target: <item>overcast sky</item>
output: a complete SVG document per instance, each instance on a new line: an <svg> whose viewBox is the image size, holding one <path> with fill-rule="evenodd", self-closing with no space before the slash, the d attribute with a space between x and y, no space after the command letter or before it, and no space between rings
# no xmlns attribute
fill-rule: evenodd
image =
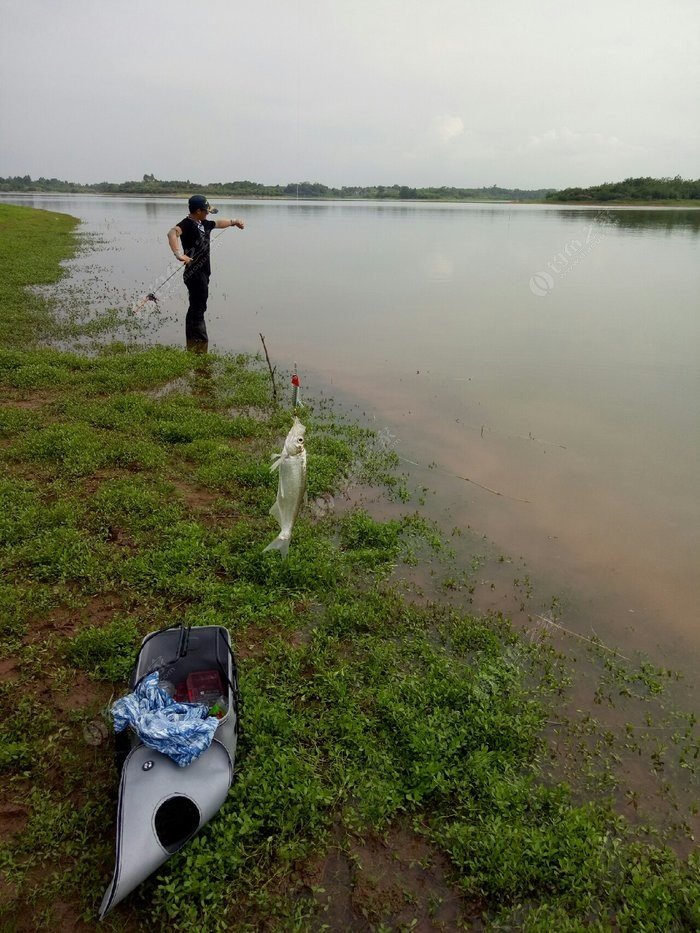
<svg viewBox="0 0 700 933"><path fill-rule="evenodd" d="M140 179L144 173L205 183L248 179L270 184L306 180L335 185L405 184L536 188L594 184L636 175L700 177L700 2L696 0L443 0L191 0L0 0L0 176L28 174L86 182Z"/></svg>

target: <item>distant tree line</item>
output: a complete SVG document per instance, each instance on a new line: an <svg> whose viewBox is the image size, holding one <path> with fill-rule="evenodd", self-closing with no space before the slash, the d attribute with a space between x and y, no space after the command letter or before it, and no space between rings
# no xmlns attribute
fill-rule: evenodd
<svg viewBox="0 0 700 933"><path fill-rule="evenodd" d="M93 184L84 184L43 177L32 179L29 175L0 178L0 192L91 193L158 195L164 196L197 193L205 193L212 198L218 195L245 198L265 198L284 197L343 199L422 200L458 201L463 200L541 200L555 189L526 190L502 188L497 186L474 188L440 187L417 188L397 185L355 186L331 187L318 182L292 182L285 185L267 185L247 180L203 185L189 180L159 180L152 174L144 174L142 181L130 181L119 183L101 182Z"/></svg>
<svg viewBox="0 0 700 933"><path fill-rule="evenodd" d="M545 198L550 201L562 202L639 200L652 202L662 200L700 200L700 179L692 180L684 180L679 175L673 178L656 178L648 177L628 178L623 181L603 184L586 188L575 187L549 193Z"/></svg>
<svg viewBox="0 0 700 933"><path fill-rule="evenodd" d="M452 201L476 200L481 201L520 201L583 202L700 200L700 180L685 180L680 177L666 178L639 177L585 188L573 187L557 191L551 188L527 190L497 187L463 188L442 186L417 188L398 184L388 185L331 187L319 182L292 182L285 185L267 185L251 181L218 182L205 185L189 180L159 180L152 174L144 174L142 180L117 183L103 182L84 184L52 178L32 179L29 175L0 178L0 192L93 193L174 196L204 193L211 197L220 196L243 198L366 199Z"/></svg>

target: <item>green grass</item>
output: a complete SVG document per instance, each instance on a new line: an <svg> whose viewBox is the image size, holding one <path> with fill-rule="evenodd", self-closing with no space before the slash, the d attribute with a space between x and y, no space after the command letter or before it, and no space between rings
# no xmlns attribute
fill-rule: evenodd
<svg viewBox="0 0 700 933"><path fill-rule="evenodd" d="M69 664L84 671L97 678L123 683L129 679L140 640L138 628L134 619L129 617L121 618L117 617L110 623L100 627L90 626L82 629L72 638L68 640L65 646L65 657Z"/></svg>
<svg viewBox="0 0 700 933"><path fill-rule="evenodd" d="M241 356L200 358L166 346L143 350L114 345L88 357L36 345L46 308L25 313L21 300L14 309L28 337L20 345L0 331L0 664L0 819L16 819L0 841L0 925L9 931L91 925L112 870L116 788L105 707L124 692L140 637L167 624L226 625L240 660L243 729L231 794L215 819L107 919L106 930L305 930L329 928L408 929L427 919L446 890L465 928L473 917L492 930L695 930L700 924L700 862L676 856L640 814L638 825L621 817L613 757L626 749L657 775L674 768L697 780L697 721L667 705L669 672L599 654L593 703L638 717L611 732L587 710L569 722L563 711L577 671L547 640L527 641L502 617L474 618L463 604L452 608L407 597L403 583L411 565L450 554L437 531L415 512L385 522L361 508L300 515L287 561L262 551L278 530L268 513L278 482L268 467L289 427L290 413L271 405L268 378L258 361ZM408 497L394 457L373 434L322 407L306 409L310 501L330 496L350 483L384 484L396 500ZM360 866L368 848L394 872L401 861L390 840L399 829L423 853L420 869L435 880L387 896L378 872ZM44 228L31 211L0 210L0 245L17 228L50 275L58 259L33 234ZM347 904L342 922L326 911L328 897ZM335 890L339 863L349 879ZM156 392L177 379L171 394Z"/></svg>
<svg viewBox="0 0 700 933"><path fill-rule="evenodd" d="M0 267L3 271L0 281L0 305L2 312L0 319L0 343L13 347L23 347L36 340L38 335L47 336L55 325L51 305L28 288L32 286L54 283L63 274L59 263L73 255L76 249L75 228L79 221L64 214L33 210L0 203ZM37 378L46 378L46 374L36 373Z"/></svg>

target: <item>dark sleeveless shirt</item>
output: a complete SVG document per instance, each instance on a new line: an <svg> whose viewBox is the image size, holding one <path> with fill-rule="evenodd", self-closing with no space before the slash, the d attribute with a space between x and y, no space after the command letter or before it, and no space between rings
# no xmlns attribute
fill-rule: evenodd
<svg viewBox="0 0 700 933"><path fill-rule="evenodd" d="M187 217L178 224L182 232L180 237L183 251L193 259L193 263L187 265L183 274L183 278L188 278L196 273L204 273L207 277L211 275L210 258L210 231L215 228L215 222L207 220L201 221L204 229L204 234L201 233L196 222Z"/></svg>

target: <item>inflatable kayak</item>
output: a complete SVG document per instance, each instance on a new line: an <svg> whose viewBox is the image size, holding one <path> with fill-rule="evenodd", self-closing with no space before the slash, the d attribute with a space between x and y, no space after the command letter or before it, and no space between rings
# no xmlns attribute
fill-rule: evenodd
<svg viewBox="0 0 700 933"><path fill-rule="evenodd" d="M132 728L117 735L117 765L120 771L114 873L100 906L100 920L201 829L218 811L225 800L233 778L238 731L238 686L236 665L228 631L222 626L187 627L182 626L151 633L142 642L131 681L132 691L153 671L158 671L160 684L177 702L203 704L219 719L209 746L186 767L179 766L167 755L148 746Z"/></svg>

